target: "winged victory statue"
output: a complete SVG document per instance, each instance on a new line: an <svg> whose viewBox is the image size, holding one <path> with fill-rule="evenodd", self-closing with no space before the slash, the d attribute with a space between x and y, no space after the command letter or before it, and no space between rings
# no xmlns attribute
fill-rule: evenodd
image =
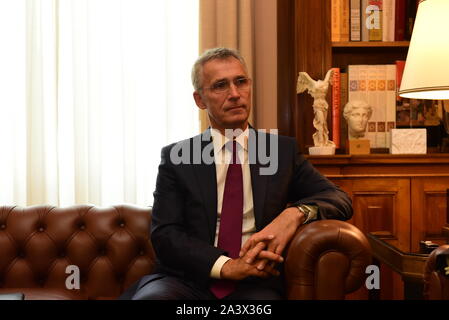
<svg viewBox="0 0 449 320"><path fill-rule="evenodd" d="M327 125L328 104L325 98L332 78L333 70L331 69L327 72L324 80L314 80L305 72L299 72L297 83L297 94L304 92L306 89L314 99L313 105L314 115L313 125L316 131L313 135L314 147L335 147L335 143L329 139L329 131Z"/></svg>

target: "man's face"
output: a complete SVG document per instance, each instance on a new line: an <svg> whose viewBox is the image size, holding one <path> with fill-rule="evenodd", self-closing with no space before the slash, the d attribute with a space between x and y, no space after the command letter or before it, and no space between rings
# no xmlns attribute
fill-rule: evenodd
<svg viewBox="0 0 449 320"><path fill-rule="evenodd" d="M367 124L369 119L369 115L368 111L363 108L356 108L354 109L353 109L349 117L349 127L355 132L365 132Z"/></svg>
<svg viewBox="0 0 449 320"><path fill-rule="evenodd" d="M240 61L232 57L225 59L217 59L211 60L205 63L202 69L202 90L194 91L194 98L198 108L207 110L212 127L222 131L226 129L235 129L239 128L245 130L248 124L248 119L251 107L251 85L238 89L234 83L236 80L248 77ZM224 81L230 84L229 90L221 92L211 89L218 84Z"/></svg>

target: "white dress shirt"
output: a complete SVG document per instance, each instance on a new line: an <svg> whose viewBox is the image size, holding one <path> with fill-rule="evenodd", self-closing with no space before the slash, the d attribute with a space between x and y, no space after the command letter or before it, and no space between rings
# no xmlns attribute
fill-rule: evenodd
<svg viewBox="0 0 449 320"><path fill-rule="evenodd" d="M242 166L244 198L243 212L242 235L242 245L255 233L256 229L255 224L253 200L250 169L248 158L248 145L249 127L235 138L238 152L237 156ZM224 146L228 142L232 140L225 136L215 129L211 129L211 134L213 141L217 183L217 220L215 238L215 246L217 246L220 221L227 170L232 158L232 150ZM210 276L213 278L220 278L221 269L225 262L231 258L224 256L220 256L212 267Z"/></svg>

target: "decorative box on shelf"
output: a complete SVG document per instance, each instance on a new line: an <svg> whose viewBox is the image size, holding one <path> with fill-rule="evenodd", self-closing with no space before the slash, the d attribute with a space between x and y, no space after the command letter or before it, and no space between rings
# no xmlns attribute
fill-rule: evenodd
<svg viewBox="0 0 449 320"><path fill-rule="evenodd" d="M391 129L391 143L390 154L426 154L427 150L427 138L426 129Z"/></svg>

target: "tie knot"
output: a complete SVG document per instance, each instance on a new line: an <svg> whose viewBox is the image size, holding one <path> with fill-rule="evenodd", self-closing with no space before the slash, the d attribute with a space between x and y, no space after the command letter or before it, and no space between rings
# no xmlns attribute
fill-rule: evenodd
<svg viewBox="0 0 449 320"><path fill-rule="evenodd" d="M232 158L232 162L230 162L234 164L237 163L238 156L237 158L238 151L237 148L238 142L237 144L236 140L231 140L233 141L229 141L225 144L225 148L229 151L231 152Z"/></svg>

